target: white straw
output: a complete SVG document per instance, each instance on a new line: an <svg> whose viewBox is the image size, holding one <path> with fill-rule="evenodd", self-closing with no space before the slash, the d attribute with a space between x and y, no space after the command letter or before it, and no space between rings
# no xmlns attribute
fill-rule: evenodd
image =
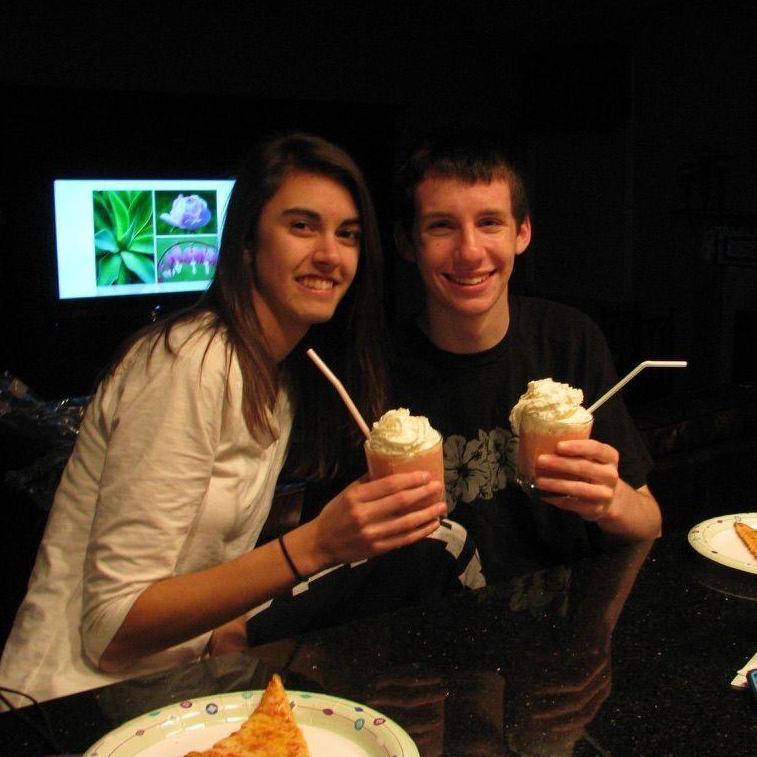
<svg viewBox="0 0 757 757"><path fill-rule="evenodd" d="M646 360L642 362L631 371L607 392L588 408L588 412L592 413L600 406L609 399L639 373L645 368L652 367L682 368L687 367L687 361Z"/></svg>
<svg viewBox="0 0 757 757"><path fill-rule="evenodd" d="M333 385L341 397L366 438L370 438L370 430L362 416L347 392L343 385L311 347L305 352Z"/></svg>

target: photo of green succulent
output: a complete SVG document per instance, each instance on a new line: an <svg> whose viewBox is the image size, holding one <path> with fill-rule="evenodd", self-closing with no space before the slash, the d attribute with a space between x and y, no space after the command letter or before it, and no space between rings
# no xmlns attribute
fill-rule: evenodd
<svg viewBox="0 0 757 757"><path fill-rule="evenodd" d="M94 234L96 261L97 286L107 286L125 284L152 283L156 281L153 223L153 210L152 191L121 191L103 190L93 192Z"/></svg>

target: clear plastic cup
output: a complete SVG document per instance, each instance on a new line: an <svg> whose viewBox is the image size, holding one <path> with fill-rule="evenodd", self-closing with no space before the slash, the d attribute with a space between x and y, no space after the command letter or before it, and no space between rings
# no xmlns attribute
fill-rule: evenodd
<svg viewBox="0 0 757 757"><path fill-rule="evenodd" d="M593 423L593 417L588 420L577 422L554 420L545 420L535 415L524 413L520 420L517 474L516 481L529 494L541 495L534 482L536 477L535 468L538 456L542 454L555 454L558 442L566 440L581 439L590 439ZM549 496L548 492L543 495Z"/></svg>
<svg viewBox="0 0 757 757"><path fill-rule="evenodd" d="M444 468L442 439L435 446L428 450L412 455L390 455L381 453L371 449L370 442L366 441L364 447L369 474L372 479L378 478L395 473L422 471L428 471L431 475L433 480L439 481L443 488L441 496L430 498L428 504L444 500Z"/></svg>

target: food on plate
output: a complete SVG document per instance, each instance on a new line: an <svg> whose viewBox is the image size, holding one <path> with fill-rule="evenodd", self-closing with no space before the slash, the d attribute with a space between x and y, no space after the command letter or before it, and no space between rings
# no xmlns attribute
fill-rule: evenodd
<svg viewBox="0 0 757 757"><path fill-rule="evenodd" d="M738 521L734 521L734 527L737 533L754 557L757 557L757 530L745 523Z"/></svg>
<svg viewBox="0 0 757 757"><path fill-rule="evenodd" d="M184 757L247 757L253 755L257 757L309 757L309 751L303 734L292 714L287 693L284 688L280 677L274 673L257 707L237 731L218 741L209 749L201 752L195 751L189 753Z"/></svg>

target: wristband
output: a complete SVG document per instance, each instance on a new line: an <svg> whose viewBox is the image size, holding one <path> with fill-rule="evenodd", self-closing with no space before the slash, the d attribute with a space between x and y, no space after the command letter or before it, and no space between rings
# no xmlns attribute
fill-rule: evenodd
<svg viewBox="0 0 757 757"><path fill-rule="evenodd" d="M308 579L301 575L290 555L284 543L283 534L278 537L278 539L283 554L294 576L300 583L304 582Z"/></svg>

